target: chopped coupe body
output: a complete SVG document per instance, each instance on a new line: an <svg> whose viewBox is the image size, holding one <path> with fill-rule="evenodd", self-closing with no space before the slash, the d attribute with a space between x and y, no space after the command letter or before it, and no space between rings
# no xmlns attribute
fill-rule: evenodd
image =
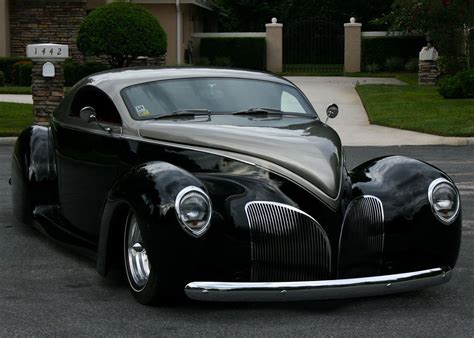
<svg viewBox="0 0 474 338"><path fill-rule="evenodd" d="M288 81L265 73L223 69L184 68L180 69L127 69L96 74L82 80L65 97L56 111L50 127L33 126L25 130L18 139L13 155L12 180L14 213L22 222L34 225L50 236L95 257L101 275L117 263L125 266L131 292L141 303L155 303L184 292L188 297L199 300L240 301L306 300L364 296L412 290L447 282L456 263L461 235L460 194L446 173L426 163L406 157L392 156L370 160L349 172L346 168L340 139L334 130L321 121L301 91Z"/></svg>

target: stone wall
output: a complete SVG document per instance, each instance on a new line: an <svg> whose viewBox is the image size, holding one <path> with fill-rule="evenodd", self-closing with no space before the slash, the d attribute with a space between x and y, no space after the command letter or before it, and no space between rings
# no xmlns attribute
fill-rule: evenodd
<svg viewBox="0 0 474 338"><path fill-rule="evenodd" d="M83 56L78 50L76 44L76 40L80 26L86 15L86 0L10 0L10 52L12 56L24 56L26 52L26 45L33 43L56 43L69 45L70 56L74 60L79 61L83 60Z"/></svg>

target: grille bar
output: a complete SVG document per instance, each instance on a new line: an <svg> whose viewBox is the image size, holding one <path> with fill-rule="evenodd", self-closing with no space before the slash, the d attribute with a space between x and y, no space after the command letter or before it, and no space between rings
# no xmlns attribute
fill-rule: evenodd
<svg viewBox="0 0 474 338"><path fill-rule="evenodd" d="M348 278L379 275L381 271L384 246L384 215L382 202L377 197L365 195L353 200L349 205L346 212L341 230L339 245L338 278Z"/></svg>
<svg viewBox="0 0 474 338"><path fill-rule="evenodd" d="M298 209L288 205L274 202L254 201L246 204L245 209L250 228L251 244L251 257L252 261L251 276L251 281L300 281L325 279L329 278L331 270L331 249L329 240L326 233L319 223L309 215Z"/></svg>

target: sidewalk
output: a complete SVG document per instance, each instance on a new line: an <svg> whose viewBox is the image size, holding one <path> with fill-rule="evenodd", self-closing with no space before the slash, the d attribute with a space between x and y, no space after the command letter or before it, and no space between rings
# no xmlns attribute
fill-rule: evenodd
<svg viewBox="0 0 474 338"><path fill-rule="evenodd" d="M341 138L343 145L348 146L388 146L411 145L463 145L474 144L474 138L450 137L445 137L404 130L374 125L370 124L364 107L355 89L356 84L382 84L403 85L404 83L396 79L390 78L361 78L339 77L288 77L288 79L300 87L312 103L322 120L326 121L326 107L334 102L341 108L337 118L327 121L329 125L336 130Z"/></svg>
<svg viewBox="0 0 474 338"><path fill-rule="evenodd" d="M0 94L0 102L5 102L22 103L33 104L32 96L30 95L7 94Z"/></svg>
<svg viewBox="0 0 474 338"><path fill-rule="evenodd" d="M412 145L474 145L474 138L452 137L445 137L398 129L374 125L370 124L364 107L355 89L356 84L384 84L403 85L404 83L396 79L390 78L361 78L339 77L286 77L301 88L315 108L322 120L326 121L326 107L335 102L341 110L337 118L328 121L329 125L336 130L341 138L343 145L348 146L389 146ZM0 102L32 103L32 95L18 95L0 94ZM12 141L0 139L0 144Z"/></svg>

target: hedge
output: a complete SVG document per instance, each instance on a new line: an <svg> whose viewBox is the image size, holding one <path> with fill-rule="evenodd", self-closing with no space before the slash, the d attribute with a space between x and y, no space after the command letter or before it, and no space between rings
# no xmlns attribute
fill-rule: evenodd
<svg viewBox="0 0 474 338"><path fill-rule="evenodd" d="M4 76L4 83L19 86L31 86L31 79L32 63L28 59L15 57L0 57L0 72L2 72ZM110 69L110 66L104 64L99 62L92 62L80 63L73 61L66 61L64 64L64 68L65 86L72 86L81 79L91 74Z"/></svg>
<svg viewBox="0 0 474 338"><path fill-rule="evenodd" d="M439 81L438 86L439 84L438 92L446 99L457 99L474 98L474 69L472 69L467 71L459 73L453 76L447 77Z"/></svg>
<svg viewBox="0 0 474 338"><path fill-rule="evenodd" d="M14 64L20 61L28 61L28 59L27 58L19 57L0 57L0 69L4 74L5 79L5 83L10 84L13 82L12 79L12 69Z"/></svg>
<svg viewBox="0 0 474 338"><path fill-rule="evenodd" d="M208 58L212 64L224 58L230 59L232 67L260 70L266 70L266 43L265 38L259 38L243 37L229 38L202 38L200 48L200 58Z"/></svg>
<svg viewBox="0 0 474 338"><path fill-rule="evenodd" d="M74 85L77 82L83 78L94 73L100 72L105 70L110 69L110 66L97 62L92 62L80 63L73 61L66 61L63 68L64 70L65 86L69 87Z"/></svg>
<svg viewBox="0 0 474 338"><path fill-rule="evenodd" d="M401 58L406 62L413 58L417 58L423 46L426 46L426 37L390 37L363 38L362 42L362 65L364 69L368 65L376 64L382 67L385 65L387 60L391 58Z"/></svg>
<svg viewBox="0 0 474 338"><path fill-rule="evenodd" d="M12 66L11 77L13 85L18 86L29 86L31 85L32 77L32 73L33 65L31 61L27 60L23 61L20 61L16 63Z"/></svg>

